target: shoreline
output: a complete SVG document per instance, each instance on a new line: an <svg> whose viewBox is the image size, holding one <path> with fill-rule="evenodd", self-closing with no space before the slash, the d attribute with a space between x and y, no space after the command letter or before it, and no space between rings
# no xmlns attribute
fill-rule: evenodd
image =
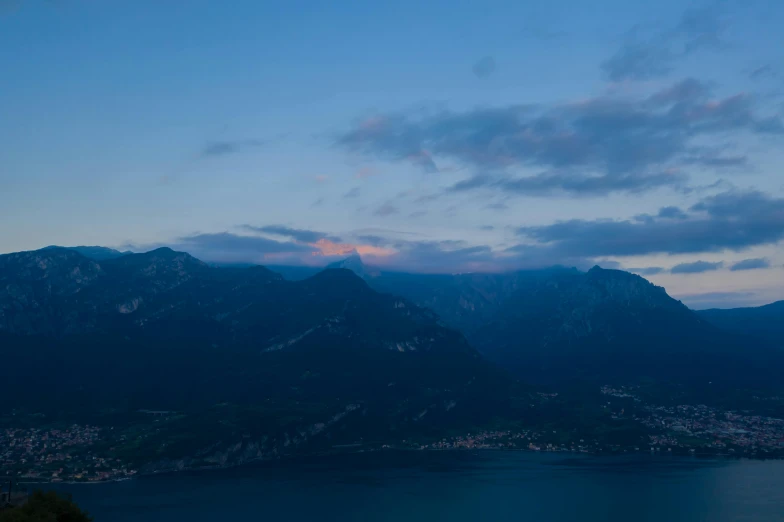
<svg viewBox="0 0 784 522"><path fill-rule="evenodd" d="M125 482L147 477L171 475L186 472L203 472L227 470L249 466L256 464L268 464L280 462L323 458L324 457L358 455L364 453L378 453L382 452L397 453L403 452L410 453L445 453L449 452L460 453L475 452L488 453L493 452L526 453L547 455L562 454L586 457L610 458L635 455L640 456L689 458L706 460L749 461L784 460L784 454L765 457L757 457L727 453L668 452L636 451L593 452L565 450L534 450L526 448L389 448L363 449L353 451L330 451L302 454L294 454L281 456L274 458L257 458L235 464L225 465L185 467L178 469L164 469L141 473L128 477L113 478L95 481L74 480L48 481L17 481L21 485L57 484L72 485L90 485Z"/></svg>

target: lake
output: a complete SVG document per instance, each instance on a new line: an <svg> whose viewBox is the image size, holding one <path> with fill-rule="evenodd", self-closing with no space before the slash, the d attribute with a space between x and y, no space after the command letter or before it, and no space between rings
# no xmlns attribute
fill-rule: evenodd
<svg viewBox="0 0 784 522"><path fill-rule="evenodd" d="M644 455L604 457L485 451L481 452L428 452L370 453L292 461L223 470L162 475L115 483L59 486L95 517L96 522L249 521L473 521L599 522L676 521L784 521L784 461L716 460Z"/></svg>

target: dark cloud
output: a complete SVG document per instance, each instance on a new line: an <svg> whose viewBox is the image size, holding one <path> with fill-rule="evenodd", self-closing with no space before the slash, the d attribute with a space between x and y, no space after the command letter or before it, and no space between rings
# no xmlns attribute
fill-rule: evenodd
<svg viewBox="0 0 784 522"><path fill-rule="evenodd" d="M374 211L374 215L384 217L399 213L398 208L388 203L385 203L378 208Z"/></svg>
<svg viewBox="0 0 784 522"><path fill-rule="evenodd" d="M247 139L245 140L221 141L215 141L207 143L202 149L200 155L204 158L222 156L233 154L246 150L264 146L267 143L261 140Z"/></svg>
<svg viewBox="0 0 784 522"><path fill-rule="evenodd" d="M474 74L479 78L485 78L491 75L495 72L496 68L496 62L492 56L485 56L479 60L473 65L472 69Z"/></svg>
<svg viewBox="0 0 784 522"><path fill-rule="evenodd" d="M723 38L726 23L722 16L721 8L717 3L702 8L685 10L677 26L647 34L640 25L630 31L620 49L611 57L602 64L602 69L611 81L637 80L646 80L667 75L671 72L678 60L702 49L719 49L724 47Z"/></svg>
<svg viewBox="0 0 784 522"><path fill-rule="evenodd" d="M768 259L762 258L753 258L749 259L746 259L736 263L729 267L731 271L741 271L750 270L770 268L771 264Z"/></svg>
<svg viewBox="0 0 784 522"><path fill-rule="evenodd" d="M746 162L746 156L723 156L704 147L705 138L719 135L723 138L735 135L784 133L784 126L779 117L760 117L755 113L753 99L743 94L714 99L705 84L689 78L648 96L632 100L609 95L580 102L547 108L518 105L498 108L482 108L460 113L445 111L424 114L379 116L365 121L339 139L338 144L354 152L395 161L405 161L436 171L434 158L444 157L478 169L483 173L458 182L447 190L454 192L489 189L528 195L546 195L559 192L577 195L602 195L614 192L640 192L664 186L685 187L688 178L683 168L697 164L704 167L736 167ZM531 167L543 169L537 175L510 178L510 167Z"/></svg>
<svg viewBox="0 0 784 522"><path fill-rule="evenodd" d="M778 75L777 73L769 63L765 65L761 66L754 69L749 72L749 77L753 80L759 80L776 78Z"/></svg>
<svg viewBox="0 0 784 522"><path fill-rule="evenodd" d="M427 211L416 211L411 213L407 216L410 218L418 218L427 215Z"/></svg>
<svg viewBox="0 0 784 522"><path fill-rule="evenodd" d="M575 257L628 256L662 253L678 254L743 250L757 245L772 244L784 239L784 200L756 191L727 191L704 199L689 209L685 216L672 217L652 216L642 220L572 220L541 226L518 228L518 234L533 242L516 246L515 251L539 255L546 254L552 259ZM664 209L665 216L675 212Z"/></svg>
<svg viewBox="0 0 784 522"><path fill-rule="evenodd" d="M677 219L686 219L688 216L684 211L677 207L673 206L668 206L660 209L658 213L658 217L662 218Z"/></svg>
<svg viewBox="0 0 784 522"><path fill-rule="evenodd" d="M296 243L277 241L257 236L246 236L223 232L224 233L197 234L180 238L171 246L177 250L187 251L196 257L206 261L231 262L258 262L268 254L309 255L315 251L312 247Z"/></svg>
<svg viewBox="0 0 784 522"><path fill-rule="evenodd" d="M479 230L487 231L491 231L495 229L495 227L491 225L485 225L478 227L481 229Z"/></svg>
<svg viewBox="0 0 784 522"><path fill-rule="evenodd" d="M289 238L302 243L314 243L322 239L329 239L333 241L340 241L339 238L332 237L325 233L316 231L292 228L281 225L271 225L261 226L243 225L240 227L248 231L266 234L270 234Z"/></svg>
<svg viewBox="0 0 784 522"><path fill-rule="evenodd" d="M697 261L694 262L678 264L671 269L671 274L694 274L717 270L723 266L723 262L715 262Z"/></svg>
<svg viewBox="0 0 784 522"><path fill-rule="evenodd" d="M640 268L631 268L625 269L629 272L635 273L643 276L647 276L660 274L666 272L665 268L659 267L642 267Z"/></svg>
<svg viewBox="0 0 784 522"><path fill-rule="evenodd" d="M345 198L355 198L359 197L361 191L359 187L354 187L348 191L342 196Z"/></svg>

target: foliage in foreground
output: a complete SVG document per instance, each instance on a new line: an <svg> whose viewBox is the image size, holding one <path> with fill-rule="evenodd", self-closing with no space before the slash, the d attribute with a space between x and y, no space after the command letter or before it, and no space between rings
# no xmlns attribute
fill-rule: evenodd
<svg viewBox="0 0 784 522"><path fill-rule="evenodd" d="M92 517L82 510L71 500L70 496L61 495L53 491L45 492L38 490L32 494L24 505L19 507L0 510L0 522L92 522Z"/></svg>

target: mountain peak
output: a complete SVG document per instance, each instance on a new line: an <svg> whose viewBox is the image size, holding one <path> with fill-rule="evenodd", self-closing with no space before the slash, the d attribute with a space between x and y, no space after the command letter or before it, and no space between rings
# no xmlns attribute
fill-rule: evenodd
<svg viewBox="0 0 784 522"><path fill-rule="evenodd" d="M175 251L167 247L162 247L148 252L130 254L100 263L105 270L116 273L121 273L130 278L153 279L158 280L160 284L167 287L175 286L201 272L210 269L208 265L187 253Z"/></svg>
<svg viewBox="0 0 784 522"><path fill-rule="evenodd" d="M50 245L40 250L62 249L76 252L88 258L98 262L123 256L133 252L128 251L122 252L108 247L98 246L87 246L83 245L79 246L66 247L55 245Z"/></svg>
<svg viewBox="0 0 784 522"><path fill-rule="evenodd" d="M376 272L365 265L359 253L355 251L345 259L327 265L326 269L346 269L352 271L358 276L364 279L376 275Z"/></svg>

